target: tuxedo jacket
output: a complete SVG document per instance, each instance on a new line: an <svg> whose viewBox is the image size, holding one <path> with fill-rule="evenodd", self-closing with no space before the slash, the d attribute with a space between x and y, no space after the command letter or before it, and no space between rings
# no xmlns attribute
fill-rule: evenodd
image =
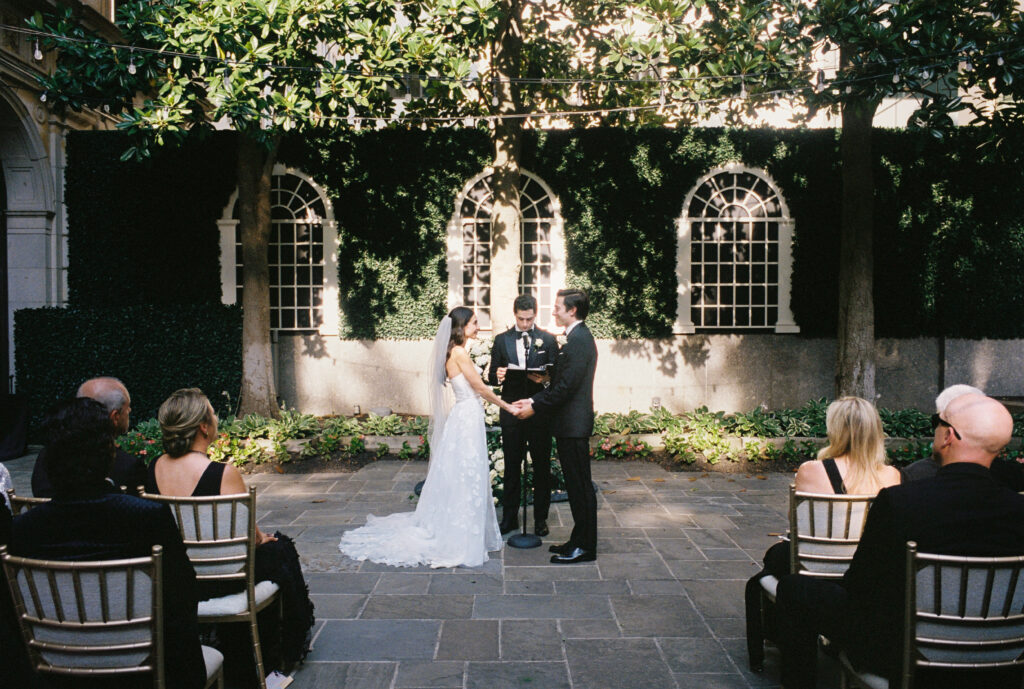
<svg viewBox="0 0 1024 689"><path fill-rule="evenodd" d="M206 671L199 640L196 579L179 531L168 506L133 496L118 494L101 494L98 489L94 493L72 498L60 496L16 517L13 523L9 550L11 554L30 558L75 561L103 560L149 556L155 544L163 547L162 570L166 686L181 689L200 689L205 685ZM136 682L103 680L103 688L136 687ZM78 687L93 687L97 685L80 678L72 678L66 684ZM66 686L55 680L47 680L54 686Z"/></svg>
<svg viewBox="0 0 1024 689"><path fill-rule="evenodd" d="M530 397L543 389L543 385L524 378L522 381L506 379L504 384L499 383L497 377L497 369L511 364L518 365L519 361L516 344L523 334L516 332L515 328L511 328L495 336L493 344L487 379L491 385L501 385L501 399L510 402ZM529 333L530 346L527 358L527 367L535 368L555 363L558 350L557 342L554 335L539 328L533 328ZM500 425L505 426L514 426L524 422L502 409L500 415ZM537 345L539 339L541 344Z"/></svg>
<svg viewBox="0 0 1024 689"><path fill-rule="evenodd" d="M942 466L933 478L901 484L881 490L870 508L861 538L850 567L842 580L847 592L851 634L848 641L852 658L866 667L893 676L898 672L903 623L906 541L916 541L919 552L973 556L1007 556L1024 554L1024 496L998 484L988 469L981 465L961 462Z"/></svg>
<svg viewBox="0 0 1024 689"><path fill-rule="evenodd" d="M569 332L565 345L559 350L550 385L532 397L534 412L550 416L552 434L557 438L588 438L592 435L594 418L593 388L597 359L596 343L585 323L581 322Z"/></svg>

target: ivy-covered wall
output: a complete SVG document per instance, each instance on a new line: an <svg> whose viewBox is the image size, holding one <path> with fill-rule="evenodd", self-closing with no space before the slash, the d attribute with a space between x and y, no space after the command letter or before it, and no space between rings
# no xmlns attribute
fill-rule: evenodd
<svg viewBox="0 0 1024 689"><path fill-rule="evenodd" d="M588 288L593 295L592 328L602 337L655 338L670 334L676 307L676 222L688 191L711 167L735 160L766 170L781 188L796 223L791 307L803 337L835 334L840 194L837 134L831 130L597 130L530 132L524 143L523 166L548 182L561 201L567 237L570 282ZM916 132L876 131L876 318L878 336L1018 337L1024 335L1024 203L1016 190L1024 186L1024 168L1015 161L990 161L979 155L977 131L966 128L941 141ZM326 188L334 201L341 242L339 261L343 338L419 338L431 336L446 301L445 231L457 192L490 161L491 147L486 132L459 130L434 132L404 131L327 132L295 137L284 144L280 161L304 170ZM73 305L218 301L220 292L215 223L232 189L232 136L216 136L143 165L118 161L125 144L118 133L70 133L69 138L68 199L71 238L69 278Z"/></svg>

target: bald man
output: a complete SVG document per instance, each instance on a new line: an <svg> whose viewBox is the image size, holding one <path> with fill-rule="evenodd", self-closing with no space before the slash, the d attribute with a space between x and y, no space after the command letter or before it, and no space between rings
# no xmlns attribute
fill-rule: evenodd
<svg viewBox="0 0 1024 689"><path fill-rule="evenodd" d="M830 582L792 574L781 578L777 594L780 651L782 655L782 684L788 689L810 689L815 686L816 638L819 633L846 648L855 666L889 677L893 687L898 685L905 585L906 541L916 541L920 552L977 556L1024 555L1024 497L995 481L988 468L1010 439L1013 421L1005 407L994 399L973 392L952 399L937 420L935 449L941 464L934 477L883 489L874 501L851 566L841 582ZM1020 686L1020 671L974 679L972 686ZM929 673L922 671L921 678L927 687Z"/></svg>
<svg viewBox="0 0 1024 689"><path fill-rule="evenodd" d="M100 402L106 410L114 426L115 437L124 434L130 427L131 400L128 391L121 381L112 377L97 377L85 381L79 387L75 397L87 397ZM139 486L144 485L146 478L146 466L139 458L118 448L108 478L112 491L120 491L120 487L124 486L128 493L136 494ZM45 457L47 449L43 448L37 457L33 470L31 482L33 495L37 497L53 497L54 490L47 473Z"/></svg>

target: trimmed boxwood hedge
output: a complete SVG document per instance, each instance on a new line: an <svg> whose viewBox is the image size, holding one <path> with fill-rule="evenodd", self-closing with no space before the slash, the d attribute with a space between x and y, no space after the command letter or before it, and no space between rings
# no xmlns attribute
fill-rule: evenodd
<svg viewBox="0 0 1024 689"><path fill-rule="evenodd" d="M104 308L45 308L20 310L15 314L16 368L19 391L28 396L33 429L37 427L42 416L55 401L73 395L81 381L94 376L109 375L121 378L131 394L133 419L138 420L154 417L160 404L177 388L196 386L203 389L220 413L228 411L226 391L234 404L238 397L241 379L241 308L218 304L110 307Z"/></svg>

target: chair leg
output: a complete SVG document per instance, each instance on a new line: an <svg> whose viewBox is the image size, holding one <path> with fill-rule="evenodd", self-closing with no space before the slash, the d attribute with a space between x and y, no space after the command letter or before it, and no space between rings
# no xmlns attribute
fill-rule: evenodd
<svg viewBox="0 0 1024 689"><path fill-rule="evenodd" d="M260 689L266 689L266 676L265 672L258 628L257 617L254 606L250 606L250 627L257 673Z"/></svg>
<svg viewBox="0 0 1024 689"><path fill-rule="evenodd" d="M753 576L747 583L745 591L746 625L747 646L750 671L757 673L764 672L764 645L763 618L765 603L765 598L760 583L760 576Z"/></svg>

